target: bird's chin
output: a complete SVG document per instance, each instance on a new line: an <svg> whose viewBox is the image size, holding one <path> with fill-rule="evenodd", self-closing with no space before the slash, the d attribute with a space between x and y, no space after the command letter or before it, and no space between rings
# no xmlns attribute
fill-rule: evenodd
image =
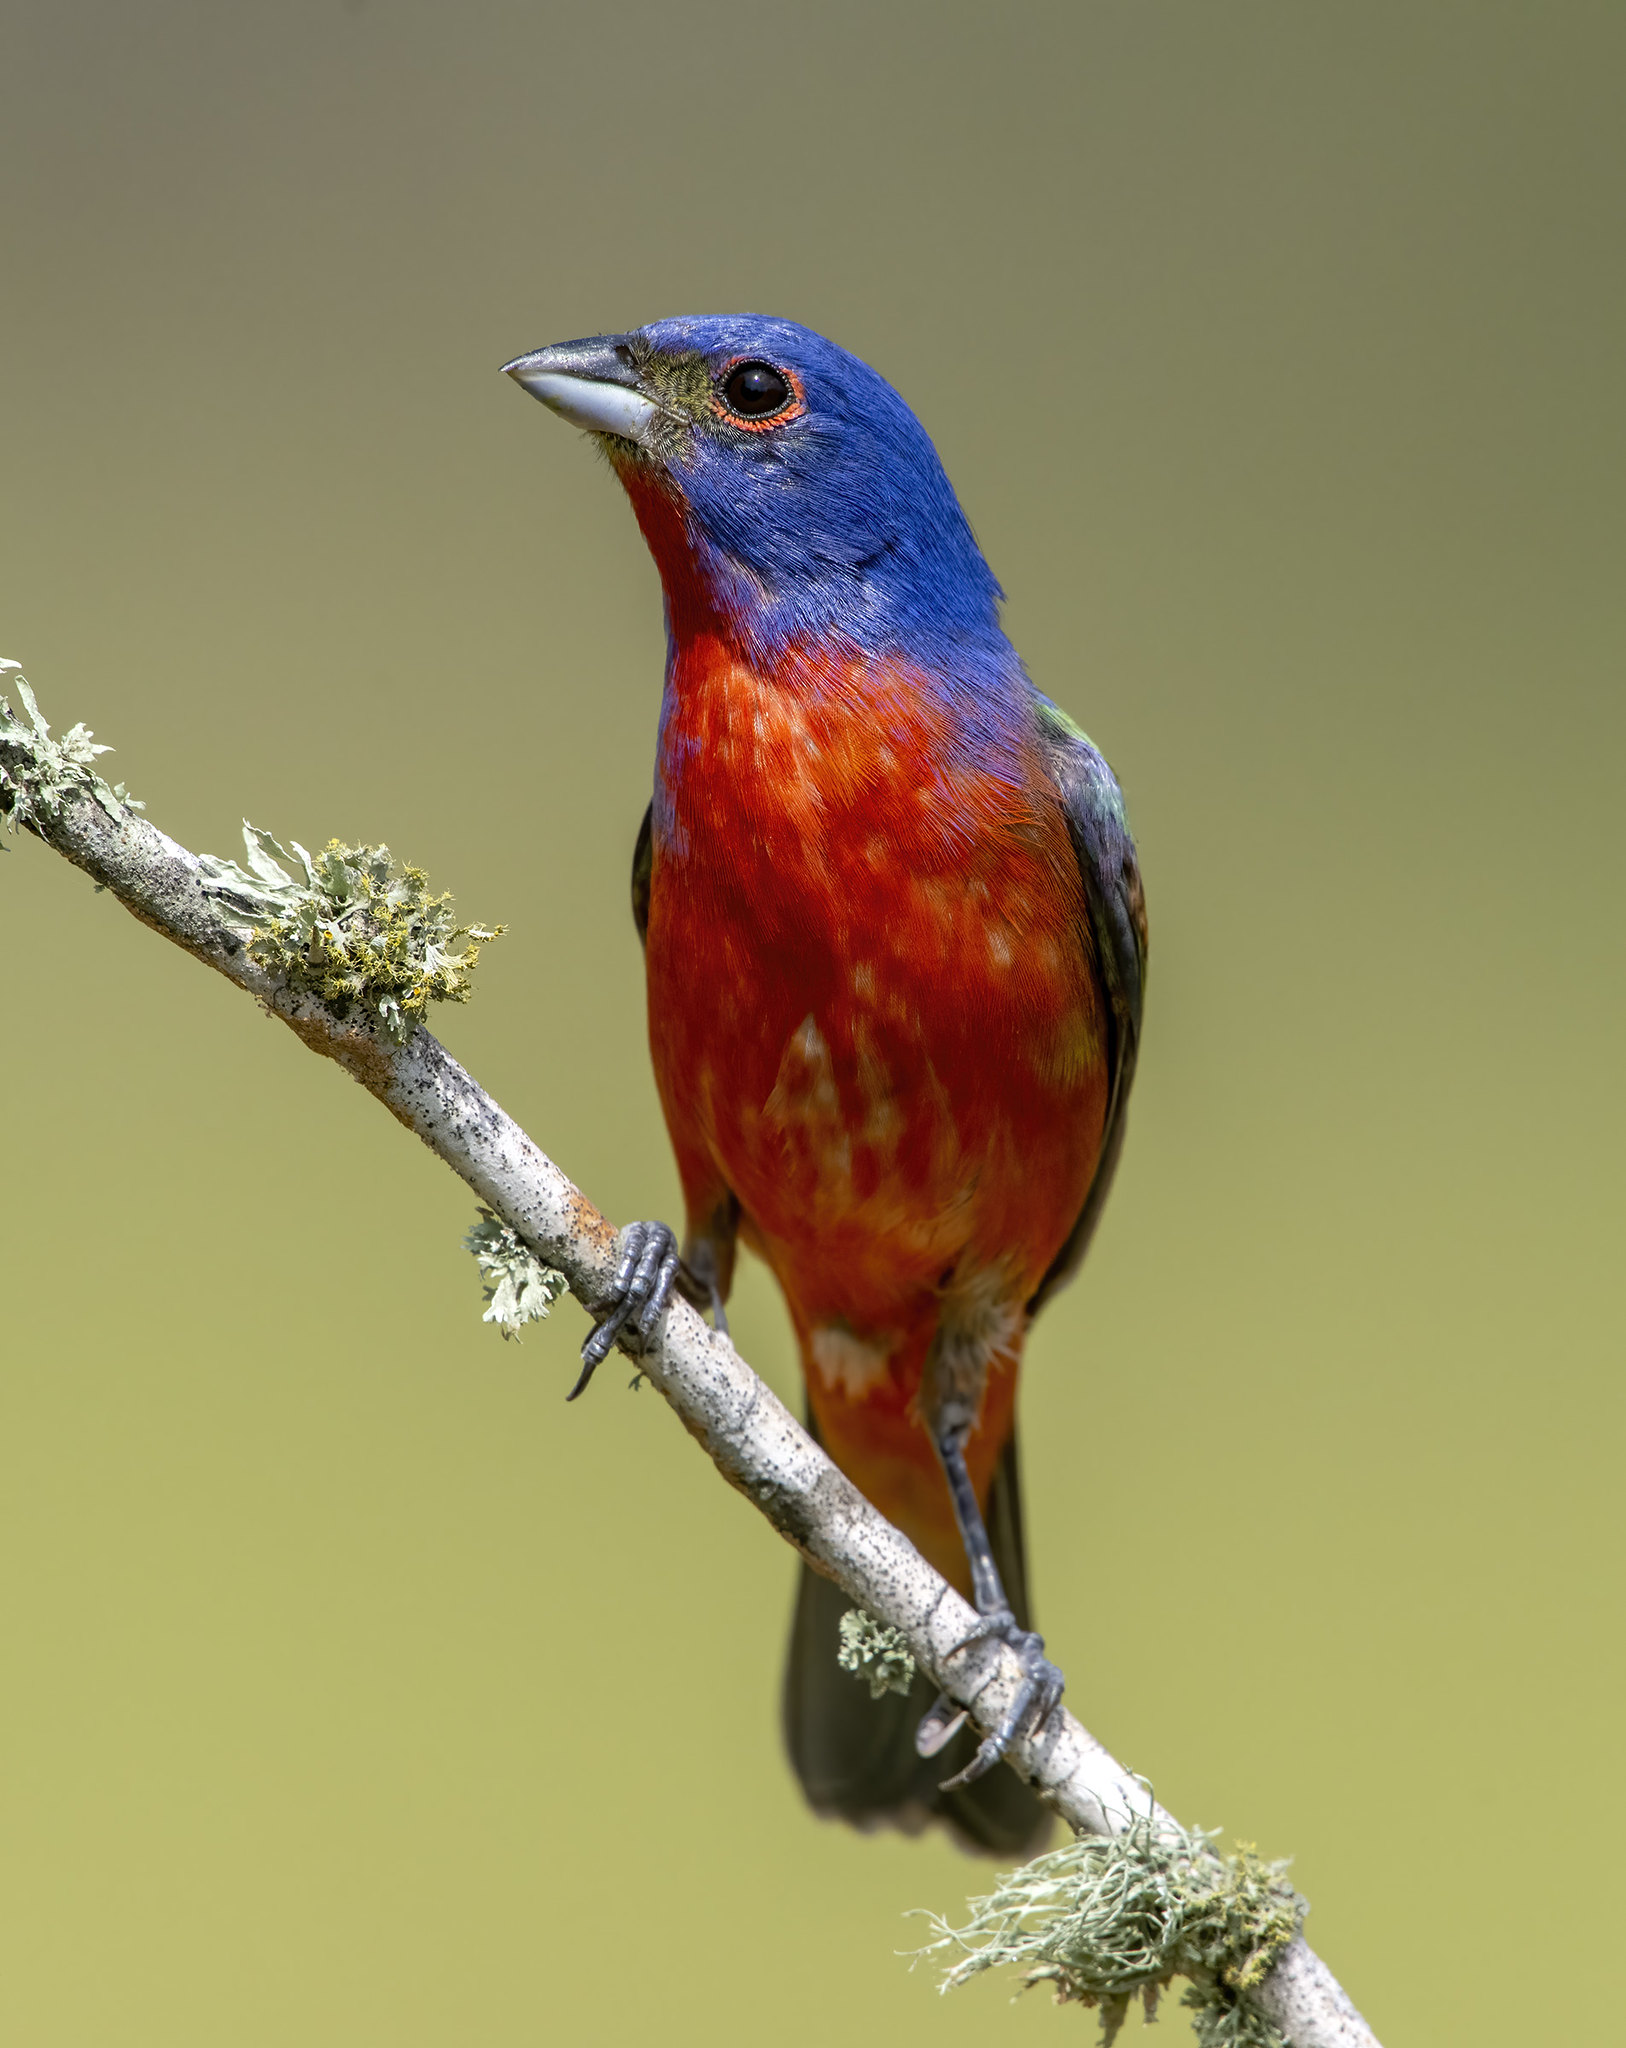
<svg viewBox="0 0 1626 2048"><path fill-rule="evenodd" d="M646 440L600 431L594 437L600 450L623 482L640 481L646 484L666 480L668 473L667 463L655 444L657 437L654 433Z"/></svg>

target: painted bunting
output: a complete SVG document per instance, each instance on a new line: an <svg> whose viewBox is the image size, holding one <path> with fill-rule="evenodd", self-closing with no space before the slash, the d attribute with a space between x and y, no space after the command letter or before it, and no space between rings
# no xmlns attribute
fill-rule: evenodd
<svg viewBox="0 0 1626 2048"><path fill-rule="evenodd" d="M1116 779L1085 733L1031 682L999 623L1001 595L927 434L892 386L849 352L785 319L682 317L538 350L504 367L547 407L596 436L629 497L663 582L669 649L653 786L633 860L633 913L645 947L650 1048L685 1199L686 1238L653 1221L628 1227L615 1289L584 1349L581 1388L622 1331L651 1332L674 1285L723 1320L738 1241L761 1254L780 1282L801 1349L809 1425L835 1462L1017 1651L1027 1679L1013 1715L978 1746L946 1700L871 1698L836 1662L843 1595L803 1566L783 1701L789 1752L811 1805L863 1825L946 1822L966 1845L1009 1856L1040 1838L1048 1816L1000 1757L1016 1729L1043 1721L1062 1686L1029 1622L1015 1436L1017 1368L1031 1318L1081 1262L1118 1160L1141 1023L1147 933L1138 867Z"/></svg>

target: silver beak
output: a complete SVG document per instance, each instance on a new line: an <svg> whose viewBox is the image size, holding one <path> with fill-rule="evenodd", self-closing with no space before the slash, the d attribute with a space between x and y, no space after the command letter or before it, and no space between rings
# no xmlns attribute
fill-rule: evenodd
<svg viewBox="0 0 1626 2048"><path fill-rule="evenodd" d="M604 335L547 347L513 359L502 367L505 373L562 418L589 432L644 442L658 408L642 393L625 336Z"/></svg>

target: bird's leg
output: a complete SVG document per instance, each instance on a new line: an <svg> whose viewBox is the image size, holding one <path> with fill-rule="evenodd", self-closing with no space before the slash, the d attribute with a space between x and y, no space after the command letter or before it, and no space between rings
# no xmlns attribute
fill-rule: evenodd
<svg viewBox="0 0 1626 2048"><path fill-rule="evenodd" d="M934 1420L932 1436L948 1485L957 1523L971 1571L974 1601L981 1619L955 1652L994 1637L1013 1649L1025 1676L999 1726L985 1736L968 1766L940 1788L947 1791L982 1777L997 1764L1020 1733L1037 1732L1061 1697L1064 1685L1061 1671L1045 1657L1043 1638L1019 1625L1003 1588L964 1455L971 1424L952 1412ZM925 1757L938 1753L965 1718L944 1695L934 1705L917 1730L916 1750Z"/></svg>
<svg viewBox="0 0 1626 2048"><path fill-rule="evenodd" d="M646 1343L669 1299L681 1267L675 1235L666 1224L656 1221L630 1223L621 1234L621 1257L607 1297L594 1308L600 1319L582 1347L582 1371L567 1400L574 1400L586 1389L594 1373L630 1321Z"/></svg>
<svg viewBox="0 0 1626 2048"><path fill-rule="evenodd" d="M679 1283L697 1306L710 1306L714 1330L726 1336L730 1333L720 1283L716 1248L710 1237L691 1237L683 1263L692 1286L685 1286L681 1276Z"/></svg>

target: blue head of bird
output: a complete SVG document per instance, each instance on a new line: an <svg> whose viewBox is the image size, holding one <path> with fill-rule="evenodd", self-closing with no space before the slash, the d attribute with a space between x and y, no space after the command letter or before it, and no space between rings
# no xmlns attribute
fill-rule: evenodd
<svg viewBox="0 0 1626 2048"><path fill-rule="evenodd" d="M753 315L675 316L623 334L597 336L536 350L503 366L509 375L561 416L596 436L628 490L662 572L670 619L698 605L760 657L833 638L874 655L904 652L935 667L945 660L1002 666L1012 658L998 623L999 592L926 430L891 385L859 358L793 321Z"/></svg>

